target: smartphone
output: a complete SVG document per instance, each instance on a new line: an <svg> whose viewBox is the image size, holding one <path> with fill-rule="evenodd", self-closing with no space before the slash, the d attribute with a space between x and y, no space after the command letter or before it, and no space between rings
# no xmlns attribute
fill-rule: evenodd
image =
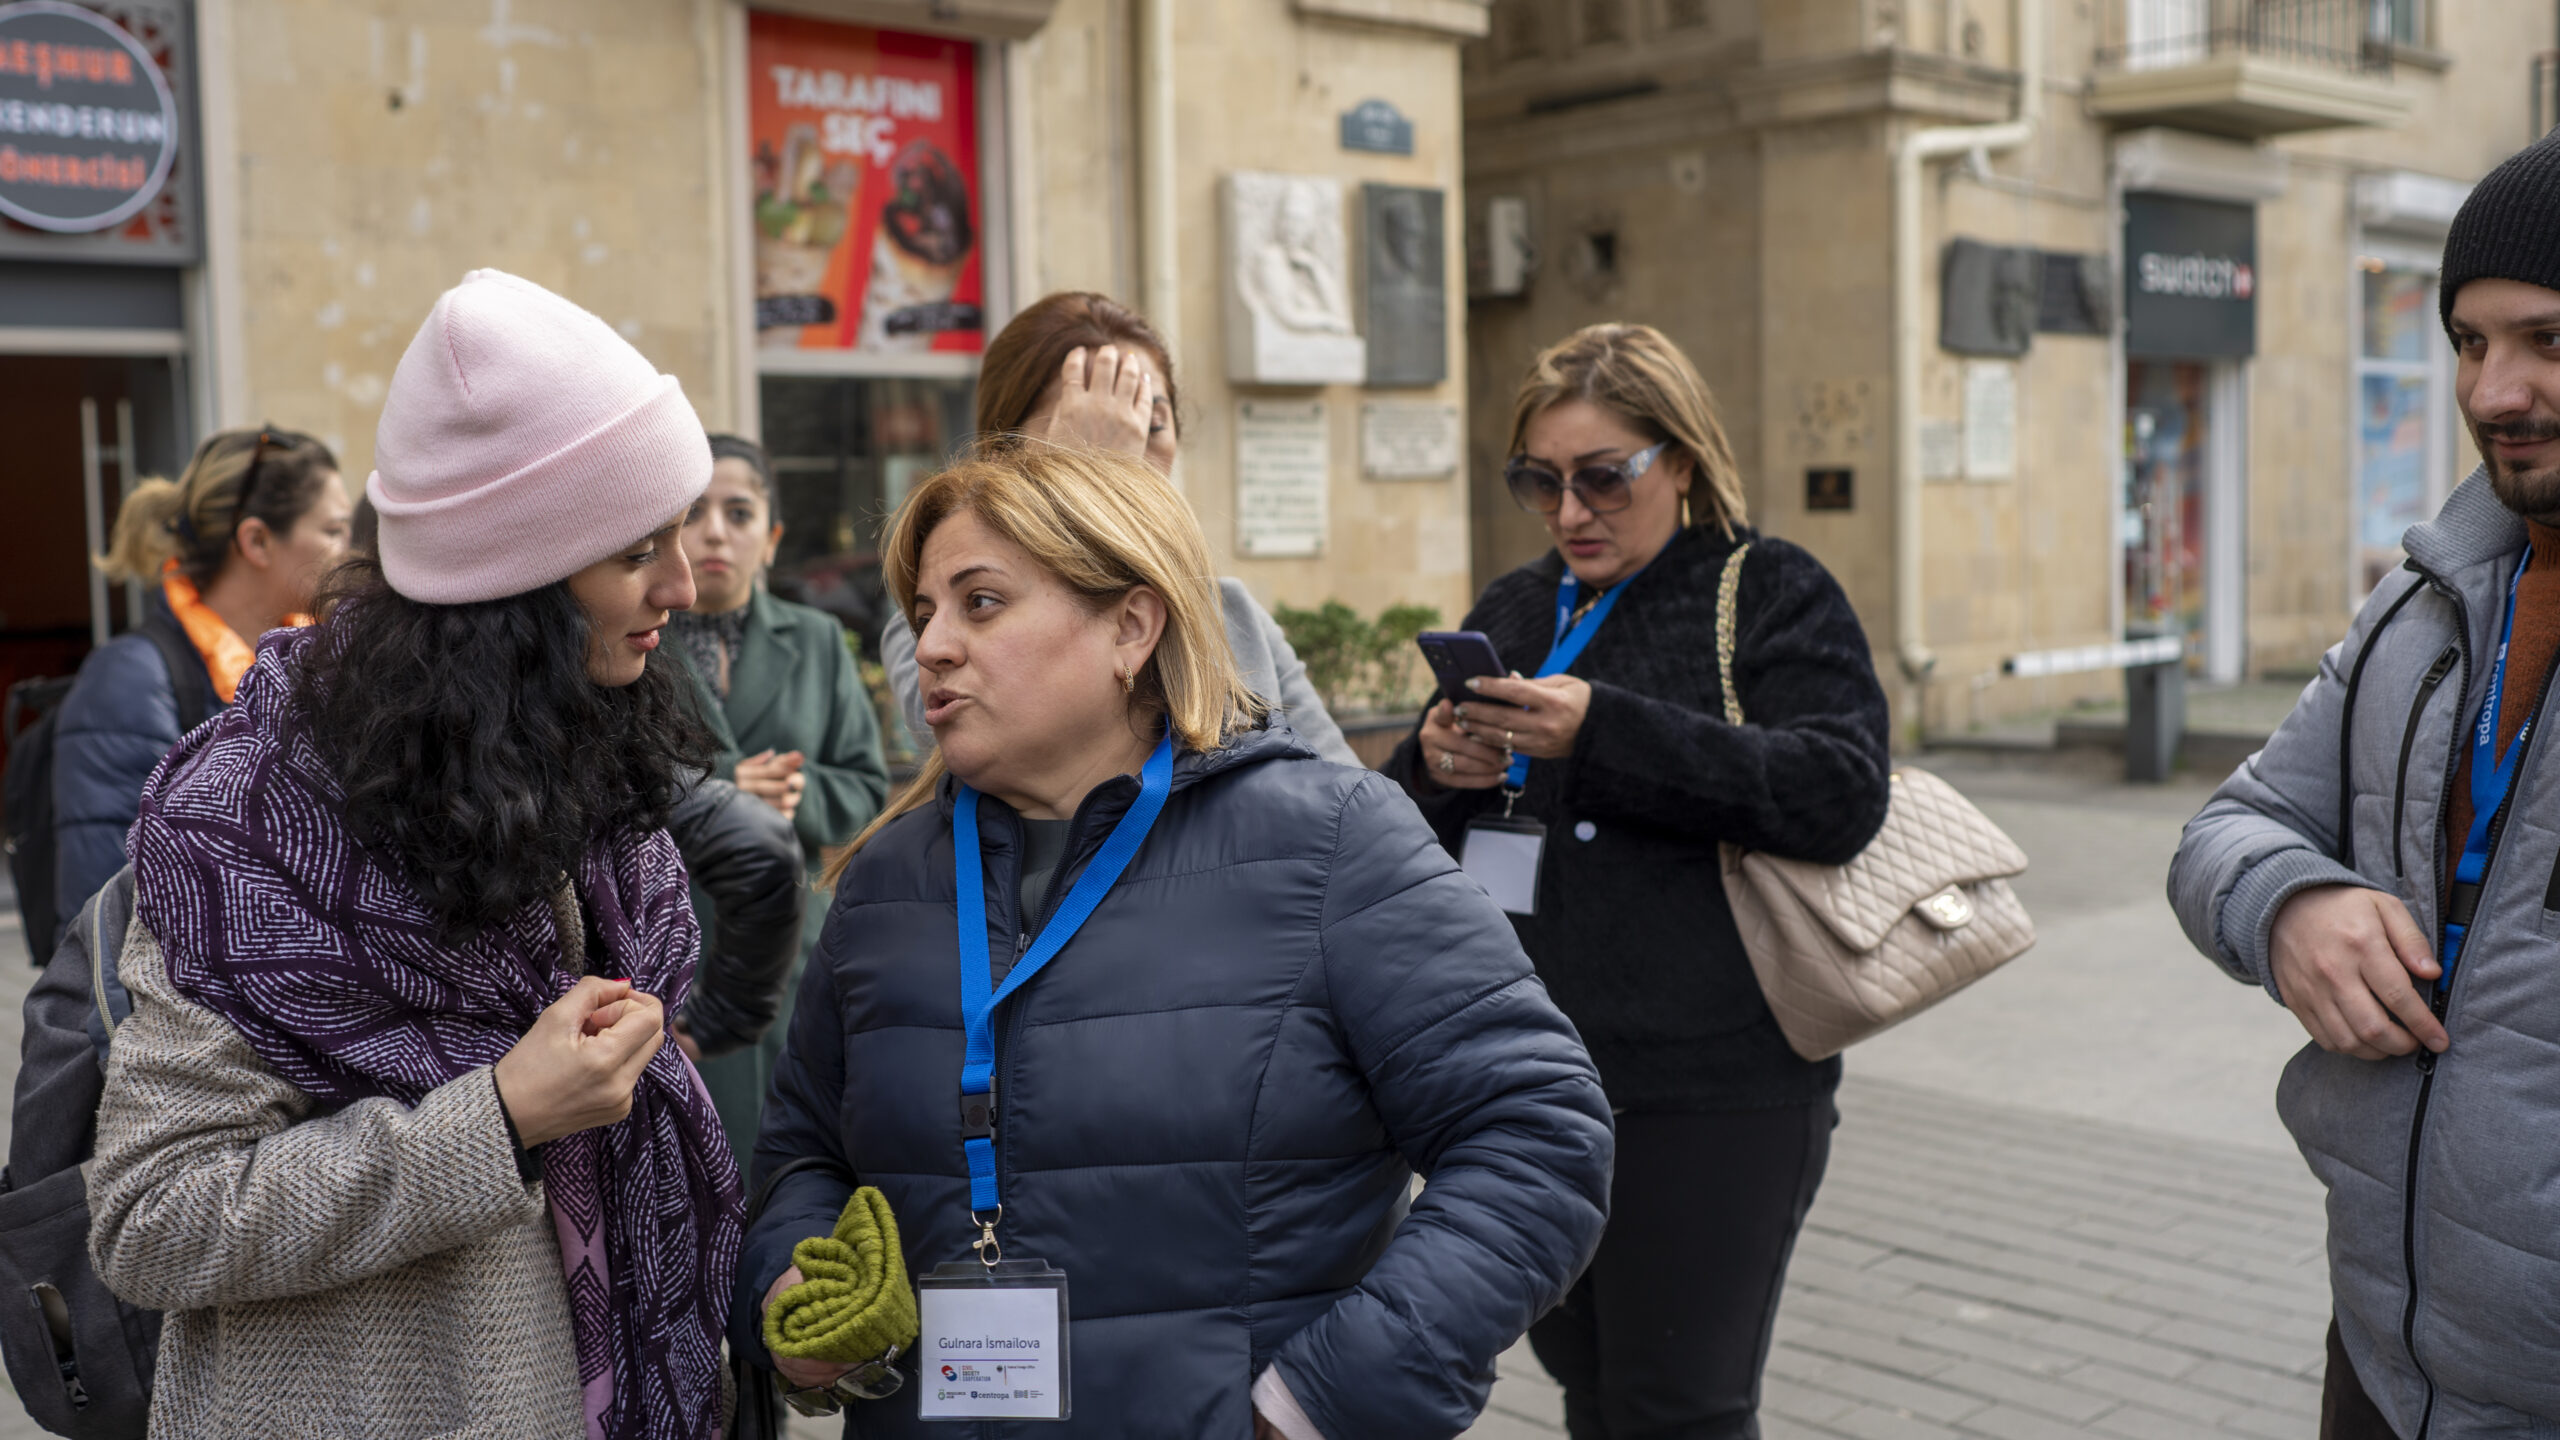
<svg viewBox="0 0 2560 1440"><path fill-rule="evenodd" d="M1507 671L1490 639L1480 631L1440 631L1420 633L1416 640L1439 684L1439 696L1460 702L1471 697L1465 683L1472 678L1507 675Z"/></svg>

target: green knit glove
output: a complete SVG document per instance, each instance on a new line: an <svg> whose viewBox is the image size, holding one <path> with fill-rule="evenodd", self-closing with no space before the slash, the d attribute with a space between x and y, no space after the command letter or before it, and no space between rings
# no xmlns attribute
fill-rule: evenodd
<svg viewBox="0 0 2560 1440"><path fill-rule="evenodd" d="M876 1187L857 1188L845 1207L831 1236L806 1238L794 1246L793 1259L805 1279L781 1293L765 1311L762 1331L768 1350L777 1356L856 1366L879 1359L893 1347L912 1346L920 1330L918 1304L904 1264L897 1225L887 1200Z"/></svg>

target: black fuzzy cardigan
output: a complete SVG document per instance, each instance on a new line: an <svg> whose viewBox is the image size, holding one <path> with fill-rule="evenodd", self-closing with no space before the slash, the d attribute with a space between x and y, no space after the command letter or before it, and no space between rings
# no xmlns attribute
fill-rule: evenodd
<svg viewBox="0 0 2560 1440"><path fill-rule="evenodd" d="M1614 1108L1635 1113L1677 1113L1804 1103L1829 1094L1840 1080L1840 1061L1806 1062L1792 1053L1759 991L1721 886L1717 844L1728 841L1782 856L1839 864L1859 853L1883 824L1890 784L1889 713L1863 630L1837 581L1802 547L1752 534L1740 585L1735 674L1747 724L1726 723L1714 657L1718 579L1736 540L1687 528L1634 580L1570 673L1591 682L1590 708L1568 759L1532 762L1518 811L1548 826L1535 915L1511 918L1554 999L1583 1034ZM1489 584L1464 624L1489 635L1506 665L1531 675L1550 649L1562 562L1554 552ZM1443 790L1429 779L1416 730L1382 768L1401 783L1454 855L1470 818L1500 811L1500 791Z"/></svg>

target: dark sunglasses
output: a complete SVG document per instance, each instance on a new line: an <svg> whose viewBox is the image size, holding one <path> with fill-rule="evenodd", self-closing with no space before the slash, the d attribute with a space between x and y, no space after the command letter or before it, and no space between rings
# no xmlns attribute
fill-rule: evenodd
<svg viewBox="0 0 2560 1440"><path fill-rule="evenodd" d="M1632 502L1632 482L1646 473L1667 447L1668 440L1639 451L1618 462L1585 466L1575 470L1569 479L1524 456L1515 456L1504 465L1504 478L1516 502L1525 510L1544 515L1557 513L1568 486L1586 508L1596 514L1620 511Z"/></svg>

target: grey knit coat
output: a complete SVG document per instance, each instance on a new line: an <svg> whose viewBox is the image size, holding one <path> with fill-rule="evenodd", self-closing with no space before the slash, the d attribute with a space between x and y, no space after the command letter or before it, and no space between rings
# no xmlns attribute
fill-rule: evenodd
<svg viewBox="0 0 2560 1440"><path fill-rule="evenodd" d="M228 1023L170 986L157 940L137 921L119 964L134 1007L111 1045L90 1184L92 1258L104 1283L127 1302L166 1311L150 1423L155 1440L248 1436L463 1440L584 1436L575 1344L557 1243L540 1185L521 1182L489 1069L475 1069L429 1093L414 1109L377 1097L320 1115L312 1098L276 1077Z"/></svg>

